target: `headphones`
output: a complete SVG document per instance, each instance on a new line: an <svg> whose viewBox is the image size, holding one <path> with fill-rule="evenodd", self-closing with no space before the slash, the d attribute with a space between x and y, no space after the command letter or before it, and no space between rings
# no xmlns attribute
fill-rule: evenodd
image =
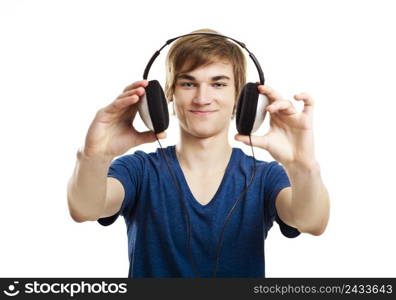
<svg viewBox="0 0 396 300"><path fill-rule="evenodd" d="M264 121L267 107L269 103L268 99L265 95L259 94L256 83L249 82L245 84L240 93L236 113L236 127L239 134L248 135L256 131ZM166 130L169 125L169 119L168 104L163 90L158 80L149 80L149 85L145 88L145 93L138 103L138 110L141 118L148 129L152 130L156 134ZM254 54L248 50L245 44L234 39L220 34L205 32L196 32L183 35L167 40L163 46L153 54L146 67L142 78L146 81L150 70L153 63L163 48L181 37L193 35L206 35L223 37L233 41L248 52L256 67L260 78L260 85L264 85L264 76L260 65Z"/></svg>
<svg viewBox="0 0 396 300"><path fill-rule="evenodd" d="M236 114L236 125L238 133L249 136L251 146L251 133L255 132L260 126L264 120L266 112L266 108L269 104L268 98L264 95L258 93L257 84L250 82L243 87L239 96ZM152 130L156 134L166 130L169 125L169 117L168 106L165 94L160 84L157 80L150 80L148 85L145 89L145 93L138 102L138 108L139 114L148 129ZM166 165L178 192L186 220L187 230L187 247L192 269L195 276L200 278L197 265L192 253L192 246L191 242L192 232L191 223L185 199L181 189L171 169L166 155L162 148L160 141L156 138L161 148L162 154L166 162ZM183 35L167 40L165 44L153 54L146 67L142 79L147 80L149 71L153 63L163 48L181 37L193 35L207 35L223 37L231 40L236 43L248 52L256 67L259 74L260 84L264 85L264 76L259 63L254 55L246 48L245 44L234 39L220 34L204 32L197 32ZM220 233L216 248L216 255L213 273L213 277L216 277L220 258L225 229L239 203L247 192L251 185L255 176L256 168L256 160L254 156L253 147L251 147L253 156L253 172L249 184L242 192L231 208L227 215Z"/></svg>

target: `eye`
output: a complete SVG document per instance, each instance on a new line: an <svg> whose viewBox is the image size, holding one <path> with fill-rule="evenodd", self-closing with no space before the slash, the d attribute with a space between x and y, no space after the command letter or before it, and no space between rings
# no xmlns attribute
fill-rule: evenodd
<svg viewBox="0 0 396 300"><path fill-rule="evenodd" d="M192 87L194 84L191 82L183 82L179 84L181 85L179 86L186 87Z"/></svg>
<svg viewBox="0 0 396 300"><path fill-rule="evenodd" d="M228 86L224 83L223 83L217 82L219 83L214 83L214 86L217 87L223 87Z"/></svg>

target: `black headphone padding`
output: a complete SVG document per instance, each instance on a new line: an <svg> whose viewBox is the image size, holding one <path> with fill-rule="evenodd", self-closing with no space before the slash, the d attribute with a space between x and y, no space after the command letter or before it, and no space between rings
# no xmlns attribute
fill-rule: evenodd
<svg viewBox="0 0 396 300"><path fill-rule="evenodd" d="M163 90L160 84L157 80L151 80L148 85L145 89L147 99L147 103L149 112L155 133L159 133L164 131L168 128L169 124L169 117L168 106L166 98Z"/></svg>
<svg viewBox="0 0 396 300"><path fill-rule="evenodd" d="M245 84L239 96L236 114L236 125L238 133L245 135L249 135L252 131L255 120L257 110L257 106L259 95L258 90L256 84L250 82L250 83Z"/></svg>

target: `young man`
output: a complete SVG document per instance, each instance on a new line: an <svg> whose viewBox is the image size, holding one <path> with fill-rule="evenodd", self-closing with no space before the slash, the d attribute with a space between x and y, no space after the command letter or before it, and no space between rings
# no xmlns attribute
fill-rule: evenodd
<svg viewBox="0 0 396 300"><path fill-rule="evenodd" d="M272 162L257 161L254 181L236 208L226 227L223 226L229 212L250 181L253 167L253 158L230 146L228 136L230 121L233 117L239 92L245 81L246 60L239 46L222 37L196 35L181 38L174 42L167 56L167 75L165 91L180 124L180 142L164 149L169 165L169 171L160 149L148 154L142 151L120 156L132 148L144 143L154 142L157 138L151 131L137 132L131 124L136 114L136 104L144 93L148 81L138 81L125 88L124 92L110 104L98 111L88 131L84 147L78 151L76 167L68 186L68 203L72 218L77 222L96 221L105 226L112 224L120 214L124 216L127 227L130 266L129 277L212 277L265 277L264 242L274 220L279 224L282 233L289 238L298 236L301 232L319 235L324 232L329 216L329 197L320 175L319 165L315 158L312 126L313 100L306 92L293 97L304 102L304 111L297 112L290 101L284 99L270 87L258 85L258 91L269 98L270 130L265 136L252 136L252 145L268 151L277 160ZM175 177L185 201L191 224L191 236L189 241L186 235L188 224L172 175ZM235 135L236 140L249 144L249 136ZM217 251L219 237L224 228L224 234L219 257ZM164 139L167 133L163 132L156 136Z"/></svg>

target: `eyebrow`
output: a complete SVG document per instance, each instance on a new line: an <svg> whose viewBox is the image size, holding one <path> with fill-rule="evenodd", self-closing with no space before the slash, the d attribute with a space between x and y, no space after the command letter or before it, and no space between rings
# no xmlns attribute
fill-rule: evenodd
<svg viewBox="0 0 396 300"><path fill-rule="evenodd" d="M194 81L196 81L196 78L190 75L186 74L179 74L177 77L177 79L184 79ZM229 79L231 78L225 75L218 75L213 77L212 76L211 81L227 80L231 80Z"/></svg>

